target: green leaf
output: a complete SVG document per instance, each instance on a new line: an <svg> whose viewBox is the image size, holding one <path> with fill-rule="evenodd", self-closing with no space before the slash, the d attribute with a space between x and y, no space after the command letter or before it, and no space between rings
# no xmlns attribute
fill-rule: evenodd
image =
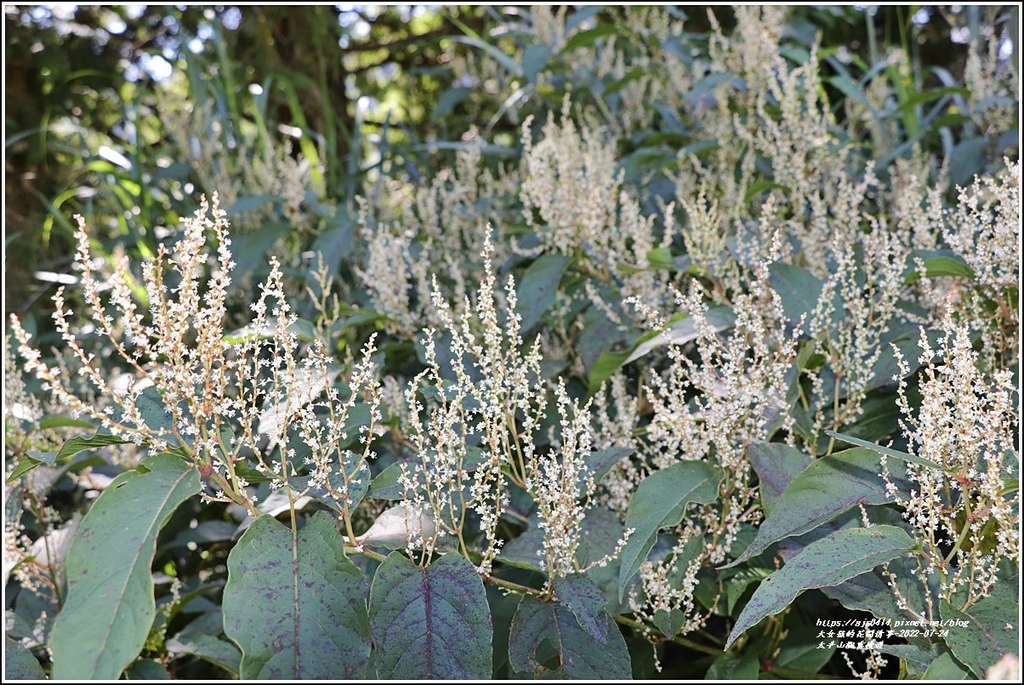
<svg viewBox="0 0 1024 685"><path fill-rule="evenodd" d="M532 596L523 597L513 618L509 636L509 663L519 673L541 676L591 680L600 679L625 680L632 677L628 650L620 631L608 615L592 618L604 624L607 640L598 639L582 627L579 617L565 605L557 601L543 602ZM546 649L554 649L550 657Z"/></svg>
<svg viewBox="0 0 1024 685"><path fill-rule="evenodd" d="M616 343L623 341L625 336L616 323L610 320L602 310L594 306L589 306L584 314L583 329L587 334L580 337L578 341L580 357L589 374L595 365L600 355L610 351Z"/></svg>
<svg viewBox="0 0 1024 685"><path fill-rule="evenodd" d="M367 497L388 500L396 500L403 499L405 488L399 481L402 472L401 463L397 462L391 464L382 470L371 482L366 494Z"/></svg>
<svg viewBox="0 0 1024 685"><path fill-rule="evenodd" d="M565 55L572 52L579 48L592 46L597 40L605 37L618 34L623 31L618 25L609 23L602 23L593 28L575 33L567 42L560 52Z"/></svg>
<svg viewBox="0 0 1024 685"><path fill-rule="evenodd" d="M78 453L85 450L120 444L126 444L128 441L119 437L108 434L98 433L88 438L78 437L71 438L64 442L60 449L56 454L54 459L54 463L66 460Z"/></svg>
<svg viewBox="0 0 1024 685"><path fill-rule="evenodd" d="M985 162L986 151L991 141L988 137L980 136L963 139L957 143L947 157L950 179L955 186L964 186L970 183L975 174L982 172Z"/></svg>
<svg viewBox="0 0 1024 685"><path fill-rule="evenodd" d="M624 458L632 454L636 450L626 447L611 447L593 452L586 456L585 460L595 483L599 483L607 474L610 470Z"/></svg>
<svg viewBox="0 0 1024 685"><path fill-rule="evenodd" d="M921 679L926 680L938 680L942 681L959 680L966 680L971 679L970 674L962 665L957 662L949 652L944 652L933 661L928 667Z"/></svg>
<svg viewBox="0 0 1024 685"><path fill-rule="evenodd" d="M167 409L164 399L155 386L149 386L142 391L139 396L135 398L135 404L146 425L150 430L158 433L171 434L174 430L173 418Z"/></svg>
<svg viewBox="0 0 1024 685"><path fill-rule="evenodd" d="M825 434L838 440L904 461L913 463L938 470L943 470L940 465L927 459L886 447L848 435L829 430L824 430Z"/></svg>
<svg viewBox="0 0 1024 685"><path fill-rule="evenodd" d="M365 677L370 651L370 633L365 601L365 583L362 573L345 555L344 546L331 515L319 511L293 536L291 530L269 515L256 518L227 557L228 578L223 597L224 633L240 646L242 653L239 675L241 679L349 679Z"/></svg>
<svg viewBox="0 0 1024 685"><path fill-rule="evenodd" d="M82 419L76 419L71 417L55 415L57 416L49 416L42 418L39 422L40 429L47 429L67 427L84 428L93 428L92 422Z"/></svg>
<svg viewBox="0 0 1024 685"><path fill-rule="evenodd" d="M898 110L902 112L910 111L918 105L933 101L945 96L955 95L966 96L970 96L970 90L964 87L949 86L947 87L942 87L931 90L919 91L913 93L900 103Z"/></svg>
<svg viewBox="0 0 1024 685"><path fill-rule="evenodd" d="M608 380L624 363L630 355L628 352L623 353L603 352L597 358L590 371L588 386L588 391L592 394L600 388L601 384Z"/></svg>
<svg viewBox="0 0 1024 685"><path fill-rule="evenodd" d="M171 678L169 673L163 665L153 659L140 659L132 664L126 674L128 680L143 680L147 681L162 680L170 680Z"/></svg>
<svg viewBox="0 0 1024 685"><path fill-rule="evenodd" d="M922 250L918 249L911 252L907 259L907 264L904 274L904 284L908 285L919 281L922 277L917 265L919 259L922 263L926 277L931 278L948 276L974 278L975 274L972 268L957 254L951 250Z"/></svg>
<svg viewBox="0 0 1024 685"><path fill-rule="evenodd" d="M437 122L450 113L470 95L472 91L470 88L462 87L453 87L441 94L431 115L431 122Z"/></svg>
<svg viewBox="0 0 1024 685"><path fill-rule="evenodd" d="M608 509L594 507L589 511L581 525L582 534L576 557L581 568L589 568L585 574L603 591L606 601L606 606L613 611L629 611L628 604L624 604L618 600L617 586L619 567L618 559L614 558L603 566L596 563L612 554L623 536L624 527L619 517Z"/></svg>
<svg viewBox="0 0 1024 685"><path fill-rule="evenodd" d="M484 41L474 34L473 35L457 36L449 36L447 40L466 44L478 48L487 54L510 73L516 76L522 77L523 75L520 65L499 48Z"/></svg>
<svg viewBox="0 0 1024 685"><path fill-rule="evenodd" d="M25 646L5 635L4 642L4 680L45 680L46 676L38 661Z"/></svg>
<svg viewBox="0 0 1024 685"><path fill-rule="evenodd" d="M739 654L732 652L726 652L719 656L710 667L705 676L705 680L743 680L750 681L757 680L759 669L759 663L756 651Z"/></svg>
<svg viewBox="0 0 1024 685"><path fill-rule="evenodd" d="M808 546L784 566L763 581L742 611L725 645L726 650L743 633L764 618L781 612L804 590L840 585L850 579L897 557L908 550L914 542L905 531L893 526L881 525L872 527L838 531Z"/></svg>
<svg viewBox="0 0 1024 685"><path fill-rule="evenodd" d="M874 505L889 503L891 499L886 490L886 483L881 476L878 455L868 450L855 448L815 460L792 480L775 503L769 516L761 525L754 540L738 558L726 567L735 566L760 553L779 540L808 532L836 518L845 512L861 504ZM891 477L897 481L902 475L898 469L892 469Z"/></svg>
<svg viewBox="0 0 1024 685"><path fill-rule="evenodd" d="M48 458L36 458L28 454L23 455L16 466L7 477L5 481L8 484L13 484L22 476L43 463L52 463L53 459L57 454L53 452L43 453L33 452L37 457L41 457L46 454Z"/></svg>
<svg viewBox="0 0 1024 685"><path fill-rule="evenodd" d="M528 82L534 82L538 74L545 69L552 51L550 46L539 44L533 44L526 47L522 55L522 69L523 75Z"/></svg>
<svg viewBox="0 0 1024 685"><path fill-rule="evenodd" d="M141 651L156 613L153 581L150 569L154 556L157 534L168 518L181 503L200 492L199 472L174 455L164 453L144 460L139 469L122 473L110 483L83 518L66 558L68 593L64 607L57 616L51 637L54 679L116 679Z"/></svg>
<svg viewBox="0 0 1024 685"><path fill-rule="evenodd" d="M823 287L823 281L805 269L797 266L779 262L775 262L769 265L769 281L772 288L777 292L781 299L785 316L792 322L799 321L802 315L810 315L817 307Z"/></svg>
<svg viewBox="0 0 1024 685"><path fill-rule="evenodd" d="M247 196L239 197L226 211L229 218L236 218L240 215L258 209L264 205L275 201L279 198L274 195L257 195L253 196Z"/></svg>
<svg viewBox="0 0 1024 685"><path fill-rule="evenodd" d="M525 333L538 323L541 317L554 303L560 278L570 263L569 258L559 254L547 254L534 261L526 271L517 285L517 310L521 317L521 329Z"/></svg>
<svg viewBox="0 0 1024 685"><path fill-rule="evenodd" d="M990 594L962 612L944 600L940 605L940 616L944 623L943 629L949 630L945 640L947 645L959 662L963 663L979 678L984 679L986 670L994 664L1005 654L1018 654L1019 606L1019 583L1014 579L1002 579L994 588Z"/></svg>
<svg viewBox="0 0 1024 685"><path fill-rule="evenodd" d="M233 259L236 265L232 273L233 281L237 283L259 266L267 264L267 256L279 238L286 234L292 227L286 222L272 222L264 225L255 230L232 234L232 245Z"/></svg>
<svg viewBox="0 0 1024 685"><path fill-rule="evenodd" d="M220 608L215 608L202 614L187 625L178 633L166 641L165 646L169 654L176 656L194 655L237 675L240 667L241 653L236 645L220 637L223 631L223 615Z"/></svg>
<svg viewBox="0 0 1024 685"><path fill-rule="evenodd" d="M592 581L582 574L575 574L567 577L556 577L553 581L553 588L558 601L575 615L580 626L586 632L594 639L603 642L608 642L608 631L607 614L605 610L606 601L602 592Z"/></svg>
<svg viewBox="0 0 1024 685"><path fill-rule="evenodd" d="M767 191L775 189L783 190L788 196L791 192L790 188L784 185L775 182L762 179L751 183L744 196L744 204L748 203L752 199Z"/></svg>
<svg viewBox="0 0 1024 685"><path fill-rule="evenodd" d="M678 524L681 520L687 505L691 503L709 503L718 497L718 487L722 477L719 471L706 463L689 461L677 463L651 474L639 484L627 511L625 527L635 529L620 554L619 593L620 600L629 582L645 560L653 547L660 529Z"/></svg>
<svg viewBox="0 0 1024 685"><path fill-rule="evenodd" d="M817 673L830 659L835 652L835 648L818 648L819 637L817 638L820 628L816 626L804 625L794 625L787 628L787 634L780 644L778 653L775 659L775 664L807 673Z"/></svg>
<svg viewBox="0 0 1024 685"><path fill-rule="evenodd" d="M765 513L770 515L777 501L795 477L805 470L814 461L806 453L792 446L777 443L753 442L747 448L748 457L758 477L760 495Z"/></svg>
<svg viewBox="0 0 1024 685"><path fill-rule="evenodd" d="M696 339L698 335L695 319L687 316L670 322L667 329L644 339L632 352L626 359L624 363L628 364L648 354L653 350L664 345L684 345ZM705 313L705 319L716 332L722 332L734 326L736 316L730 307L719 305L712 305Z"/></svg>
<svg viewBox="0 0 1024 685"><path fill-rule="evenodd" d="M472 563L457 554L445 555L425 568L416 565L400 552L392 552L377 569L370 589L370 617L376 652L377 676L382 679L489 679L492 674L492 622L483 584Z"/></svg>
<svg viewBox="0 0 1024 685"><path fill-rule="evenodd" d="M659 247L648 251L646 257L651 268L667 270L674 270L675 267L670 249L666 247Z"/></svg>
<svg viewBox="0 0 1024 685"><path fill-rule="evenodd" d="M879 618L884 618L892 621L906 620L906 612L899 608L893 600L893 591L889 586L890 578L883 575L878 568L853 578L837 586L822 589L823 594L839 602L848 609L867 612ZM929 600L934 606L940 600L932 593L926 592L916 575L919 571L916 559L905 556L888 563L888 567L896 579L897 588L911 610L922 612L926 611Z"/></svg>

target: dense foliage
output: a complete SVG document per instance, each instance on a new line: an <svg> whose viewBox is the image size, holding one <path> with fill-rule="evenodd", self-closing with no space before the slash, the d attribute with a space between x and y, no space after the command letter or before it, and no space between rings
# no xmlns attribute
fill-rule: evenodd
<svg viewBox="0 0 1024 685"><path fill-rule="evenodd" d="M1019 675L1019 12L1018 8L590 7L9 8L5 12L8 95L7 104L4 567L5 677L89 679L770 678L981 678Z"/></svg>

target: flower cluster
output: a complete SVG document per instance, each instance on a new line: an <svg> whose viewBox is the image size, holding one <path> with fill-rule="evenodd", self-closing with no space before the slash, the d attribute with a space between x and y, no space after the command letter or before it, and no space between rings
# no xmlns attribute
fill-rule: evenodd
<svg viewBox="0 0 1024 685"><path fill-rule="evenodd" d="M401 479L408 504L432 517L431 535L410 536L409 546L431 551L445 536L456 540L460 550L467 551L472 543L470 512L481 535L479 571L488 575L503 542L497 531L501 516L509 511L511 487L521 487L535 500L544 534L543 555L550 578L577 572L576 551L585 514L596 489L585 461L592 447L590 406L570 401L562 383L555 385L554 393L560 424L555 446L543 446L540 431L547 407L548 387L542 376L539 340L524 348L514 280L511 276L501 291L496 286L488 231L482 256L484 268L475 303L464 302L462 316L457 317L435 286L433 303L446 336L448 363L442 366L433 329L423 341L427 368L406 390L409 417L414 417L409 438L416 456L402 465ZM434 398L426 405L419 399L421 394ZM504 295L505 305L499 310L498 293Z"/></svg>
<svg viewBox="0 0 1024 685"><path fill-rule="evenodd" d="M348 516L348 484L367 475L363 461L370 456L369 436L379 417L379 394L369 358L375 350L371 339L349 380L350 396L342 398L329 381L339 374L321 344L304 345L295 331L296 318L284 295L283 276L276 258L252 308L252 324L233 334L223 330L233 263L226 216L216 195L184 223L182 235L171 252L162 245L155 261L142 267L147 312L139 309L127 260L119 261L111 278L96 272L101 263L92 256L84 221L79 219L77 262L91 318L126 367L116 387L93 355L84 349L71 324L62 289L54 296L56 328L67 350L78 361L77 373L111 403L103 407L86 401L68 385L63 368L45 361L16 317L10 319L27 370L36 375L59 402L76 414L94 419L105 432L156 452L177 449L196 465L209 484L208 499L235 502L256 514L256 496L251 493L241 467L251 467L271 481L271 487L294 486L299 469L308 469L310 476L291 501L311 490L324 491ZM366 394L370 419L353 435L348 434L349 415ZM207 233L215 236L217 256L207 281ZM357 441L363 446L361 458L348 457L343 448ZM302 444L302 455L291 442L296 435ZM103 284L108 283L109 297L103 298Z"/></svg>
<svg viewBox="0 0 1024 685"><path fill-rule="evenodd" d="M388 317L385 327L389 332L413 339L424 327L436 327L441 323L431 302L434 280L443 274L438 284L454 306L459 307L470 290L462 274L479 271L482 265L477 258L482 252L484 239L478 228L481 224L503 215L506 206L515 196L518 184L517 172L503 169L495 173L482 163L483 141L474 129L464 135L464 145L456 155L454 168L441 170L429 183L413 187L395 184L387 195L392 201L397 198L397 217L389 218L390 208L360 198L359 223L367 254L364 268L356 268L356 274L366 287L376 310Z"/></svg>
<svg viewBox="0 0 1024 685"><path fill-rule="evenodd" d="M905 378L900 380L899 397L903 429L914 455L922 460L906 463L907 475L916 484L911 492L901 492L892 482L888 463L883 464L891 495L905 510L904 516L922 543L918 560L924 584L933 573L938 575L941 597L964 607L987 595L1000 576L1000 563L1020 564L1019 515L1019 491L1008 484L1017 479L1019 420L1015 399L1016 391L1011 372L1002 369L987 377L978 367L979 356L964 325L955 325L949 315L944 319L940 349L934 349L923 328L920 337L920 361L924 366L920 383L922 399L919 410L911 409ZM898 354L902 377L910 375L906 360Z"/></svg>

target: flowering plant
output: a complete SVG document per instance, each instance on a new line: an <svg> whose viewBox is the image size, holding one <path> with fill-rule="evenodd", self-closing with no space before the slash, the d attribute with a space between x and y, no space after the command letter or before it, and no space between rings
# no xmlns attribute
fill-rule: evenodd
<svg viewBox="0 0 1024 685"><path fill-rule="evenodd" d="M315 679L543 678L985 677L1016 668L1019 595L1019 320L1020 166L1009 149L987 150L981 174L957 186L948 182L950 159L910 132L935 124L920 106L959 98L986 132L1005 125L1007 108L985 108L973 93L1004 93L1006 76L972 58L965 86L908 96L897 57L853 82L848 66L813 38L797 50L781 8L737 7L731 33L712 12L702 41L669 9L625 10L618 25L603 14L538 7L518 16L505 38L457 40L495 58L486 64L455 49L448 68L463 82L515 87L495 116L514 118L500 147L493 126L466 128L451 160L422 179L384 163L349 206L313 203L298 190L306 178L326 195L313 144L266 149L231 185L229 209L215 189L150 252L128 257L79 216L71 286L53 295L52 330L11 313L5 351L5 581L9 594L5 669L23 677ZM278 194L295 235L231 225L274 215L274 204L239 201L246 179ZM187 137L192 119L178 117L172 134Z"/></svg>

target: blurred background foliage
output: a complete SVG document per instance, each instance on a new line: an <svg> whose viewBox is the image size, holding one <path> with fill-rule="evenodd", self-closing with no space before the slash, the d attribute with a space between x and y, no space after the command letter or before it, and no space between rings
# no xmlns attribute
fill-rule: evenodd
<svg viewBox="0 0 1024 685"><path fill-rule="evenodd" d="M525 7L328 5L306 6L5 6L5 286L11 311L46 310L53 283L71 268L73 214L82 213L107 250L148 257L168 228L195 208L200 193L221 192L239 233L254 233L249 250L254 256L285 234L295 252L331 245L332 271L352 247L353 198L382 174L422 182L449 161L472 126L492 142L483 152L496 163L517 153L518 127L526 116L558 109L567 90L577 103L606 100L605 116L614 116L617 84L585 82L543 44ZM960 150L952 180L962 183L1017 144L1016 129L994 138L964 115L966 92L961 86L968 53L1003 40L1014 51L999 58L1016 68L1019 27L1019 11L1005 7L917 6L795 6L789 13L787 43L795 51L821 45L829 98L841 116L842 98L856 98L871 76L887 69L898 106L879 115L898 122L903 139L893 144L893 157L908 154L912 143L944 156ZM658 129L620 140L624 152L637 151L629 177L658 172L680 147L695 142L675 135L668 115L655 120ZM626 32L620 8L588 6L569 11L566 27L588 28L573 35L576 46ZM686 61L702 50L710 24L705 8L688 6L672 10L687 21L686 45L664 46ZM297 163L291 188L271 178L288 160ZM715 15L725 30L731 29L730 9L718 8Z"/></svg>

